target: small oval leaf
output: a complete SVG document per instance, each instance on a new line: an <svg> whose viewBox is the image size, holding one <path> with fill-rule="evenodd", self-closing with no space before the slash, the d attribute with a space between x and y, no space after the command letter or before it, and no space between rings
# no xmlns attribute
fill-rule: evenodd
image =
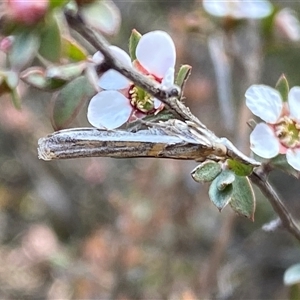
<svg viewBox="0 0 300 300"><path fill-rule="evenodd" d="M253 170L253 166L244 164L242 163L232 159L228 159L227 162L227 163L229 167L236 175L241 176L247 176L251 174Z"/></svg>
<svg viewBox="0 0 300 300"><path fill-rule="evenodd" d="M222 169L220 164L216 162L207 160L209 161L206 161L197 166L194 170L192 170L191 174L194 180L198 182L210 182L213 180L221 173Z"/></svg>
<svg viewBox="0 0 300 300"><path fill-rule="evenodd" d="M231 199L233 191L233 187L232 184L227 185L224 189L220 190L219 187L218 176L217 178L213 180L210 186L208 194L210 199L212 202L219 210L220 211L228 204Z"/></svg>
<svg viewBox="0 0 300 300"><path fill-rule="evenodd" d="M285 155L280 154L275 157L271 159L268 163L272 168L276 168L281 170L297 178L300 178L300 172L296 170L290 165L288 163Z"/></svg>
<svg viewBox="0 0 300 300"><path fill-rule="evenodd" d="M230 202L230 205L234 211L240 215L244 216L253 221L254 221L254 216L256 204L255 195L249 180L247 177L235 176L235 180L233 183L233 193L232 198Z"/></svg>
<svg viewBox="0 0 300 300"><path fill-rule="evenodd" d="M136 60L136 48L140 39L143 36L135 29L133 29L130 36L129 41L129 54L131 58L132 61Z"/></svg>
<svg viewBox="0 0 300 300"><path fill-rule="evenodd" d="M36 55L38 48L40 44L40 40L39 37L35 31L21 31L14 36L14 41L11 50L9 51L8 58L10 63L13 70L19 71L27 65L29 65Z"/></svg>
<svg viewBox="0 0 300 300"><path fill-rule="evenodd" d="M300 263L293 265L286 270L284 274L284 284L290 286L288 285L293 285L299 283L300 283Z"/></svg>
<svg viewBox="0 0 300 300"><path fill-rule="evenodd" d="M53 62L59 62L61 57L62 51L62 47L61 34L59 26L58 20L54 14L50 15L48 15L48 17L46 21L46 25L43 29L41 33L41 44L39 50L40 55L47 60Z"/></svg>
<svg viewBox="0 0 300 300"><path fill-rule="evenodd" d="M21 110L21 98L17 90L18 89L12 89L10 93L12 102L13 104L16 109Z"/></svg>
<svg viewBox="0 0 300 300"><path fill-rule="evenodd" d="M58 79L66 81L70 81L78 77L82 74L86 67L86 62L82 61L77 63L63 65L55 66L48 67L46 71L46 77L50 79Z"/></svg>
<svg viewBox="0 0 300 300"><path fill-rule="evenodd" d="M117 6L113 2L109 0L103 0L101 1L96 1L88 5L82 6L80 8L80 12L86 23L103 33L108 35L112 35L118 31L120 24L121 19L119 10Z"/></svg>
<svg viewBox="0 0 300 300"><path fill-rule="evenodd" d="M52 124L55 130L59 130L66 127L77 115L82 104L87 100L93 96L95 92L86 77L82 76L77 78L70 82L57 93L56 93L52 99L53 110L52 117Z"/></svg>
<svg viewBox="0 0 300 300"><path fill-rule="evenodd" d="M226 189L227 186L232 184L235 180L235 176L233 172L229 170L223 170L220 175L216 178L217 184L217 188L221 191L225 189Z"/></svg>
<svg viewBox="0 0 300 300"><path fill-rule="evenodd" d="M71 38L72 37L67 37L63 36L62 39L62 56L67 58L68 60L77 62L79 61L86 60L88 55L87 51L76 41Z"/></svg>
<svg viewBox="0 0 300 300"><path fill-rule="evenodd" d="M189 65L182 65L179 70L177 74L176 81L175 79L175 84L179 86L181 89L181 91L183 91L185 86L186 82L188 79L191 73L192 67Z"/></svg>
<svg viewBox="0 0 300 300"><path fill-rule="evenodd" d="M277 82L275 87L279 92L281 95L283 101L286 102L288 101L289 85L287 79L284 74L282 74Z"/></svg>
<svg viewBox="0 0 300 300"><path fill-rule="evenodd" d="M23 72L21 74L20 78L26 83L31 86L44 91L52 91L56 90L60 88L67 83L66 82L65 80L57 79L51 79L47 78L46 74L44 69L40 67L31 67L33 68L29 68Z"/></svg>

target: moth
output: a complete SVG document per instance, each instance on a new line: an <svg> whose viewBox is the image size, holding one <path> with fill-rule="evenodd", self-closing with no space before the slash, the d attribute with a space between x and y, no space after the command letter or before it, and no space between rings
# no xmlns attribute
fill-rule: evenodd
<svg viewBox="0 0 300 300"><path fill-rule="evenodd" d="M219 138L205 127L191 121L182 121L175 119L159 123L144 123L148 127L135 132L123 130L101 130L94 128L79 128L60 130L40 139L38 143L38 154L39 158L47 161L57 159L77 158L88 157L104 157L123 158L146 157L164 158L188 160L203 161L209 159L217 161L224 161L229 158L236 160L244 164L255 166L259 166L260 163L242 153L226 138Z"/></svg>

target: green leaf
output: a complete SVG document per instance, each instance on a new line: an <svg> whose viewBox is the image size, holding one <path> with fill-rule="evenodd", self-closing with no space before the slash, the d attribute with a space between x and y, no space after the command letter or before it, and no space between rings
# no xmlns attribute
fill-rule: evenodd
<svg viewBox="0 0 300 300"><path fill-rule="evenodd" d="M220 164L213 161L211 161L207 160L199 165L193 170L192 170L191 174L193 178L196 182L210 182L212 181L221 173L222 169Z"/></svg>
<svg viewBox="0 0 300 300"><path fill-rule="evenodd" d="M276 168L281 170L297 178L300 178L300 172L296 170L290 165L288 163L286 159L286 156L280 154L275 157L271 159L268 163L272 168Z"/></svg>
<svg viewBox="0 0 300 300"><path fill-rule="evenodd" d="M46 73L47 78L54 79L58 79L66 81L70 81L78 77L82 74L86 67L86 62L82 61L77 63L54 66L47 68Z"/></svg>
<svg viewBox="0 0 300 300"><path fill-rule="evenodd" d="M300 263L296 264L295 264L290 267L285 271L283 280L285 285L290 286L288 285L293 285L299 283L300 283Z"/></svg>
<svg viewBox="0 0 300 300"><path fill-rule="evenodd" d="M6 71L5 74L6 75L6 79L5 80L7 85L11 90L17 88L17 86L19 82L19 78L17 73L13 71Z"/></svg>
<svg viewBox="0 0 300 300"><path fill-rule="evenodd" d="M209 197L210 199L217 208L221 211L229 202L232 196L233 191L233 187L232 183L235 181L235 177L234 173L229 170L223 170L212 182L209 189Z"/></svg>
<svg viewBox="0 0 300 300"><path fill-rule="evenodd" d="M31 67L33 68L29 68L23 72L22 72L20 77L23 81L31 86L44 91L52 91L56 90L60 88L64 85L66 84L66 80L58 79L49 79L46 75L46 73L44 69L40 67Z"/></svg>
<svg viewBox="0 0 300 300"><path fill-rule="evenodd" d="M62 54L62 47L61 34L57 17L56 18L55 14L50 14L47 19L45 27L42 29L41 34L41 44L39 50L40 55L47 60L53 62L59 62Z"/></svg>
<svg viewBox="0 0 300 300"><path fill-rule="evenodd" d="M119 10L113 2L109 0L104 0L100 1L96 1L88 5L82 6L79 8L81 16L88 25L105 34L109 35L113 35L118 31L120 24L121 19Z"/></svg>
<svg viewBox="0 0 300 300"><path fill-rule="evenodd" d="M13 91L12 89L10 93L12 101L12 102L15 108L19 110L21 109L21 99L19 94L17 90L18 89L13 89Z"/></svg>
<svg viewBox="0 0 300 300"><path fill-rule="evenodd" d="M55 130L58 130L66 127L77 115L82 104L90 98L96 93L88 81L85 76L82 76L77 78L70 82L57 93L54 96L51 101L53 106L52 120L52 124Z"/></svg>
<svg viewBox="0 0 300 300"><path fill-rule="evenodd" d="M227 186L232 184L235 180L235 176L233 172L229 170L223 170L220 175L216 178L217 186L220 191L224 190Z"/></svg>
<svg viewBox="0 0 300 300"><path fill-rule="evenodd" d="M135 29L133 29L130 36L129 41L129 54L131 58L132 61L136 60L136 48L140 39L143 36Z"/></svg>
<svg viewBox="0 0 300 300"><path fill-rule="evenodd" d="M190 77L192 67L189 65L182 65L180 68L175 81L175 84L179 86L183 92L187 79Z"/></svg>
<svg viewBox="0 0 300 300"><path fill-rule="evenodd" d="M69 2L69 0L49 0L49 7L52 9L57 7L61 7L65 5L65 4Z"/></svg>
<svg viewBox="0 0 300 300"><path fill-rule="evenodd" d="M254 214L256 205L255 196L252 187L248 178L247 177L235 176L235 180L233 183L233 193L232 198L230 202L230 205L234 211L238 213L238 214L246 217L253 221L254 219Z"/></svg>
<svg viewBox="0 0 300 300"><path fill-rule="evenodd" d="M24 31L17 32L14 37L15 38L11 49L8 55L8 58L12 69L18 71L22 69L32 61L36 55L37 51L40 44L40 40L39 37L35 31Z"/></svg>
<svg viewBox="0 0 300 300"><path fill-rule="evenodd" d="M208 194L210 199L212 202L219 210L220 211L228 204L232 196L233 190L232 184L227 185L223 190L220 190L218 187L218 176L217 178L213 180L210 186Z"/></svg>
<svg viewBox="0 0 300 300"><path fill-rule="evenodd" d="M282 74L276 84L275 88L278 90L282 97L282 100L285 102L287 102L288 98L289 88L289 84L287 80L287 79L284 74Z"/></svg>
<svg viewBox="0 0 300 300"><path fill-rule="evenodd" d="M74 40L70 37L62 37L62 56L67 58L69 60L77 62L79 61L86 60L86 59L88 55L87 51L79 44Z"/></svg>
<svg viewBox="0 0 300 300"><path fill-rule="evenodd" d="M232 159L228 159L227 162L227 163L229 167L236 175L241 176L247 176L251 174L253 170L253 168L251 165L247 165Z"/></svg>

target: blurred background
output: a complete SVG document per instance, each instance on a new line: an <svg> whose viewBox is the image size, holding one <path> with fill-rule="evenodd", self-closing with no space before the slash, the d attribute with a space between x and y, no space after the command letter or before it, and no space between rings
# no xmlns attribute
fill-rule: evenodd
<svg viewBox="0 0 300 300"><path fill-rule="evenodd" d="M189 173L198 163L160 159L126 159L92 158L48 162L37 160L37 139L53 132L49 116L50 95L22 85L23 108L17 111L6 97L1 97L0 127L0 299L7 299L274 299L289 299L289 289L283 285L283 274L288 267L300 261L299 243L286 231L265 232L261 227L276 218L271 206L256 188L257 206L254 222L235 215L228 206L221 214L207 197L208 185L195 183ZM246 123L252 116L244 107L244 93L251 84L260 83L274 86L283 72L292 86L300 84L300 39L291 38L281 23L270 19L243 21L231 32L224 20L215 19L203 11L201 1L188 0L174 1L133 0L127 1L115 0L122 17L119 34L107 39L127 51L128 39L133 28L142 33L161 28L173 37L177 51L177 65L190 64L193 68L185 90L186 103L197 117L219 136L227 136L249 155L249 130ZM300 181L280 172L273 172L271 180L295 218L300 219ZM277 12L286 7L293 8L300 18L300 5L298 1L272 1ZM89 127L86 117L87 102L70 127ZM219 92L220 85L226 88Z"/></svg>

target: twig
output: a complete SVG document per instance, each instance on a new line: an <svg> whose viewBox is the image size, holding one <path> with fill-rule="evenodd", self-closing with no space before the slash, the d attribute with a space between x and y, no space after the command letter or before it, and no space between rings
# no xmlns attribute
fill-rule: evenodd
<svg viewBox="0 0 300 300"><path fill-rule="evenodd" d="M296 239L300 241L300 231L288 210L285 206L276 192L267 180L257 171L254 171L249 177L252 182L259 187L259 188L268 200L279 217L282 223L282 226L293 235Z"/></svg>

